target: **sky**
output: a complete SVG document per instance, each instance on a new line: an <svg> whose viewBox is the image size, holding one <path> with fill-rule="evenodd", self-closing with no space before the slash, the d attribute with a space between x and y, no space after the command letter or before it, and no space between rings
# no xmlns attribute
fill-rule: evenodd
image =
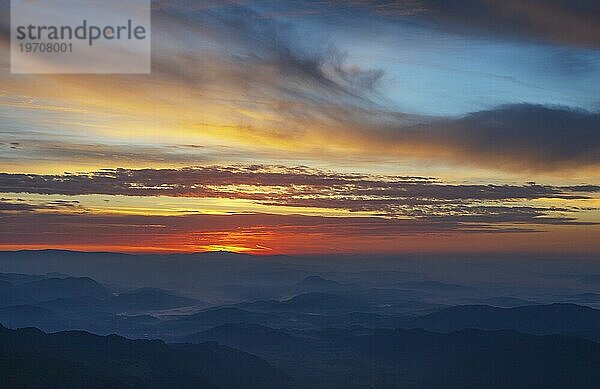
<svg viewBox="0 0 600 389"><path fill-rule="evenodd" d="M510 253L584 255L600 255L600 3L592 1L572 0L493 1L489 0L302 0L152 1L152 73L143 75L10 75L9 40L9 0L0 1L0 250L57 248L93 251L152 252L182 252L227 250L254 254L379 253Z"/></svg>

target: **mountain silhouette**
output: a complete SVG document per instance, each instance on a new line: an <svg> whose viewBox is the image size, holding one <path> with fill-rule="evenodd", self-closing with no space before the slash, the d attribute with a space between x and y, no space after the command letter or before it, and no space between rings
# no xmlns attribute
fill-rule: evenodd
<svg viewBox="0 0 600 389"><path fill-rule="evenodd" d="M409 327L426 329L434 331L447 332L469 328L488 330L512 329L521 332L535 334L555 334L594 330L600 328L600 311L592 308L573 304L551 304L547 305L537 305L508 308L501 308L483 305L454 306L431 314L413 319L407 323Z"/></svg>
<svg viewBox="0 0 600 389"><path fill-rule="evenodd" d="M205 304L198 300L180 296L171 293L157 288L141 288L133 291L121 293L115 296L111 296L105 303L107 309L116 312L129 312L157 310L161 310Z"/></svg>
<svg viewBox="0 0 600 389"><path fill-rule="evenodd" d="M524 306L533 305L537 304L535 302L519 298L502 296L494 297L479 300L478 303L480 304L487 305L504 308L510 308Z"/></svg>
<svg viewBox="0 0 600 389"><path fill-rule="evenodd" d="M414 377L418 388L473 389L483 388L490 389L559 389L568 388L588 389L597 388L600 382L600 344L570 337L554 335L538 336L508 331L463 330L449 334L433 333L423 330L378 330L374 334L342 339L341 342L384 370L386 366Z"/></svg>
<svg viewBox="0 0 600 389"><path fill-rule="evenodd" d="M14 331L0 326L0 383L2 387L33 387L37 383L36 387L50 388L113 387L148 388L241 388L285 388L289 379L285 375L257 357L234 349L210 343L196 345L182 344L169 345L157 340L130 340L116 335L100 336L80 331L71 331L48 334L31 327Z"/></svg>
<svg viewBox="0 0 600 389"><path fill-rule="evenodd" d="M230 323L212 328L208 330L184 337L184 342L196 343L200 343L208 341L215 341L222 344L244 350L255 349L260 349L264 347L276 346L293 344L297 339L285 331L275 329L265 326L254 324L239 323L239 324Z"/></svg>
<svg viewBox="0 0 600 389"><path fill-rule="evenodd" d="M199 342L209 339L250 352L267 360L291 375L297 388L318 387L330 389L352 388L483 389L594 389L600 382L600 371L596 368L600 362L600 344L567 336L555 335L538 336L510 331L463 330L446 334L417 329L371 330L367 328L327 329L290 334L283 331L252 325L239 324L220 326L192 336ZM268 341L270 337L277 340Z"/></svg>
<svg viewBox="0 0 600 389"><path fill-rule="evenodd" d="M21 283L0 288L0 306L27 304L34 302L46 301L61 298L88 297L102 299L108 298L111 294L105 287L92 279L88 277L68 277L66 278L44 278L37 280Z"/></svg>

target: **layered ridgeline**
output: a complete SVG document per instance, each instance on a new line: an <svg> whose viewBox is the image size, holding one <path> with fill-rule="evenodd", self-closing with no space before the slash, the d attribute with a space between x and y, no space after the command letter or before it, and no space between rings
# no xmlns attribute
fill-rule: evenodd
<svg viewBox="0 0 600 389"><path fill-rule="evenodd" d="M560 275L564 266L548 267L533 286L519 277L529 267L526 262L506 268L516 274L486 283L468 272L482 268L487 272L491 264L469 267L461 263L445 264L444 274L421 271L424 261L417 267L364 269L355 263L336 262L327 265L281 257L262 258L226 253L141 257L122 254L53 252L0 253L0 322L2 326L1 387L70 387L301 388L499 388L598 388L600 314L594 277L600 270L591 261L566 279ZM140 260L148 261L148 267L139 269Z"/></svg>

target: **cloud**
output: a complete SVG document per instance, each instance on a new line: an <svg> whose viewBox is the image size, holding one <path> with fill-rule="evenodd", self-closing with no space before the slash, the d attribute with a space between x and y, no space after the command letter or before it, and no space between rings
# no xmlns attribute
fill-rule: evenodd
<svg viewBox="0 0 600 389"><path fill-rule="evenodd" d="M305 0L293 2L291 7L300 15L299 9L310 9L320 14L329 15L339 14L345 18L358 17L381 17L395 18L400 21L423 21L428 27L475 36L487 35L493 37L530 40L586 47L600 47L600 27L597 22L600 15L600 6L596 1L582 0L507 0L503 1L485 0L355 0L348 1L334 0Z"/></svg>
<svg viewBox="0 0 600 389"><path fill-rule="evenodd" d="M19 137L20 142L0 143L0 160L15 162L34 161L58 162L62 165L71 164L71 165L94 164L111 161L123 166L151 164L156 165L165 164L188 165L194 163L203 163L216 160L220 158L242 159L243 156L250 157L257 156L249 150L218 145L207 147L195 145L167 145L163 146L114 144L108 145L100 143L91 144L81 142L35 139L35 134L29 134L23 133L19 135L12 133L4 133L0 129L0 136Z"/></svg>
<svg viewBox="0 0 600 389"><path fill-rule="evenodd" d="M82 213L27 213L0 216L4 230L0 237L0 245L3 249L28 248L64 248L80 250L145 251L155 252L164 251L182 252L221 249L264 254L283 253L339 253L472 252L545 252L549 253L568 252L598 253L593 241L593 226L569 226L573 234L552 230L544 234L526 224L516 225L488 224L477 221L444 219L434 220L351 217L336 217L260 214L153 216Z"/></svg>
<svg viewBox="0 0 600 389"><path fill-rule="evenodd" d="M422 23L424 27L479 37L484 36L534 41L583 47L600 47L600 27L596 21L600 16L600 7L596 2L587 0L532 0L528 1L508 0L501 2L490 0L293 0L284 2L276 1L253 1L233 2L194 9L188 2L176 1L163 2L162 10L177 9L186 11L233 12L237 10L252 10L254 19L275 21L292 20L299 18L306 20L320 16L333 23L351 24L358 20L363 23L376 21L381 22L391 19L395 22L410 24Z"/></svg>
<svg viewBox="0 0 600 389"><path fill-rule="evenodd" d="M596 47L600 46L600 27L596 21L600 16L600 6L597 2L584 0L532 0L528 1L508 0L500 2L489 0L457 0L453 1L435 0L423 0L422 3L429 11L427 16L433 21L457 30L468 30L481 31L502 36L520 38L572 45Z"/></svg>
<svg viewBox="0 0 600 389"><path fill-rule="evenodd" d="M0 198L0 217L7 215L20 215L39 212L62 212L66 211L71 212L75 212L84 210L80 206L78 200L65 200L43 201L39 201L34 203L23 199L18 199Z"/></svg>
<svg viewBox="0 0 600 389"><path fill-rule="evenodd" d="M54 175L16 174L0 173L0 189L6 193L52 194L72 196L96 194L101 195L150 196L246 200L262 206L296 208L300 214L303 209L345 210L349 216L354 213L387 218L404 218L435 223L470 223L491 226L498 224L563 225L582 224L575 215L584 210L569 205L568 201L592 200L598 189L594 186L580 186L560 187L534 184L514 185L449 184L429 177L391 176L339 173L308 168L260 165L236 166L214 166L173 169L107 169L85 173ZM532 200L560 200L567 205L559 207L524 204Z"/></svg>
<svg viewBox="0 0 600 389"><path fill-rule="evenodd" d="M153 16L153 70L151 75L28 76L23 78L7 74L2 87L25 102L3 101L3 106L18 109L26 115L25 125L21 116L11 117L19 126L10 130L17 132L47 127L52 133L57 125L66 133L71 127L81 131L81 125L97 139L111 138L113 146L120 138L125 143L135 136L143 142L149 131L154 129L169 140L169 129L175 129L196 143L219 140L221 144L249 142L253 148L260 141L273 150L281 140L295 143L307 134L307 124L326 121L377 106L372 100L378 98L377 87L384 76L382 69L364 68L348 62L346 54L330 42L303 43L303 36L292 26L279 21L259 18L259 14L251 8L239 5L191 8L189 2L165 2ZM165 155L166 160L177 159L179 155ZM99 154L97 158L111 159ZM72 145L83 144L77 140Z"/></svg>
<svg viewBox="0 0 600 389"><path fill-rule="evenodd" d="M209 4L205 7L190 9L190 2L178 2L161 2L153 20L154 35L153 74L146 76L54 76L46 78L6 76L4 87L14 95L36 96L3 104L16 112L5 125L8 132L23 135L10 137L21 145L2 154L10 162L36 160L85 162L84 166L129 166L152 165L171 166L221 160L245 161L240 153L268 161L313 160L330 162L370 160L374 163L407 163L437 167L462 166L530 175L536 173L561 175L599 170L600 114L563 107L553 107L525 104L498 107L457 117L424 117L396 111L381 102L380 90L387 77L383 70L351 64L345 52L328 42L307 42L297 28L277 18L264 18L252 3ZM351 15L363 6L379 12L415 8L414 16L437 15L447 23L451 20L480 20L476 16L483 13L504 26L501 12L491 12L498 7L517 7L513 1L499 3L480 0L460 0L456 2L405 2L371 1L333 2L325 7L340 7ZM57 126L71 135L56 142L26 139L25 130L49 129L47 133L58 132ZM206 153L190 148L170 149L164 145L177 145L183 139L194 144L207 145ZM586 8L552 0L548 6L565 8L580 15ZM525 14L545 15L533 3L523 4ZM94 141L85 142L72 134L82 134L81 122ZM230 146L226 152L207 151L216 144ZM566 67L579 67L577 58L567 60ZM295 2L289 7L305 7L305 2ZM57 107L62 109L59 115L53 115ZM151 146L157 139L161 146Z"/></svg>
<svg viewBox="0 0 600 389"><path fill-rule="evenodd" d="M355 196L378 196L449 200L463 199L482 200L531 199L543 197L574 198L573 190L584 192L588 190L595 190L596 186L573 186L565 188L532 184L522 185L457 185L445 184L428 177L392 176L340 173L309 168L264 165L214 166L173 169L105 169L94 172L57 175L18 174L0 173L1 192L20 192L50 194L98 194L144 196L174 196L197 197L233 195L253 197L252 193L232 192L227 188L246 185L257 187L258 199L262 199L261 194L268 197L275 186L288 190L284 195L321 194L332 196L345 194Z"/></svg>
<svg viewBox="0 0 600 389"><path fill-rule="evenodd" d="M303 37L294 26L279 20L261 18L256 10L248 6L237 4L229 4L222 7L194 7L185 2L174 1L163 5L156 15L153 27L161 31L155 44L162 49L154 51L153 66L159 77L163 76L205 87L217 81L226 85L236 84L236 88L252 94L275 93L277 97L314 103L327 101L334 97L356 105L368 103L369 95L384 75L381 69L363 69L355 65L348 64L346 54L330 42L303 44ZM174 42L189 45L189 49L195 49L202 55L194 56L170 48ZM195 42L189 36L202 38Z"/></svg>
<svg viewBox="0 0 600 389"><path fill-rule="evenodd" d="M440 158L462 163L506 170L545 171L600 166L600 113L596 113L559 107L548 107L537 105L521 104L501 107L493 110L477 112L455 119L445 119L427 124L394 130L389 130L382 138L387 142L391 141L405 152L409 152L410 148L417 150L425 148L425 157Z"/></svg>

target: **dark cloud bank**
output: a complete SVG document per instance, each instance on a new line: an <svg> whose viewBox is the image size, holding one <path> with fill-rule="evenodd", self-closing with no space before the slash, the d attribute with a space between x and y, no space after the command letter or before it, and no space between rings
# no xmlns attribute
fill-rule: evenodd
<svg viewBox="0 0 600 389"><path fill-rule="evenodd" d="M387 132L383 136L400 144L407 144L435 146L447 153L450 159L483 166L501 168L510 170L546 171L596 166L600 164L600 114L560 107L549 107L527 104L519 104L473 113L460 118L440 120L436 122Z"/></svg>
<svg viewBox="0 0 600 389"><path fill-rule="evenodd" d="M337 173L301 167L291 168L279 166L215 166L173 169L109 169L86 173L56 175L0 174L0 187L4 193L27 193L69 195L101 194L109 195L244 199L263 205L308 208L342 209L352 212L368 212L376 216L390 218L405 217L439 223L470 223L483 224L506 223L529 224L582 224L574 217L581 209L573 207L547 207L524 205L526 201L540 198L569 199L588 199L600 191L600 187L593 185L561 187L534 184L516 185L487 185L447 184L432 178L420 177L385 176ZM1 208L5 211L32 211L29 205L7 201ZM43 208L74 207L78 204L56 203L44 204Z"/></svg>

